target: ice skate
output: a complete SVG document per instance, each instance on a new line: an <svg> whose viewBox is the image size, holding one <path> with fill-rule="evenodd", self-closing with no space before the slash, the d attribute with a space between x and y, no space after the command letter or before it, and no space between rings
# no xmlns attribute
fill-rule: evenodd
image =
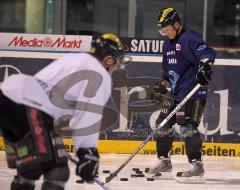
<svg viewBox="0 0 240 190"><path fill-rule="evenodd" d="M172 179L172 164L170 159L168 158L159 158L156 163L152 168L146 168L145 171L146 175L150 175L149 176L154 178L157 179Z"/></svg>
<svg viewBox="0 0 240 190"><path fill-rule="evenodd" d="M178 172L177 171L176 178L177 182L184 183L205 183L204 172L203 163L200 161L193 161L190 166L190 169L188 171Z"/></svg>

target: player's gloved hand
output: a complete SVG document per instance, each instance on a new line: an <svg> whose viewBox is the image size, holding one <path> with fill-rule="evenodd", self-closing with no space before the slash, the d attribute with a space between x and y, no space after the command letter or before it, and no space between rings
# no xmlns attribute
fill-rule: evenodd
<svg viewBox="0 0 240 190"><path fill-rule="evenodd" d="M211 67L213 63L212 61L208 60L201 60L200 63L199 68L197 73L196 78L198 82L201 86L205 86L208 85L212 78L211 76L213 72L211 69Z"/></svg>
<svg viewBox="0 0 240 190"><path fill-rule="evenodd" d="M150 94L150 98L153 104L154 103L160 103L161 101L161 97L162 95L167 93L167 84L165 80L163 79L162 79L154 85L152 89Z"/></svg>
<svg viewBox="0 0 240 190"><path fill-rule="evenodd" d="M94 177L98 174L99 162L99 156L98 152L96 148L79 148L77 151L77 156L79 159L76 170L76 175L80 176L82 179L83 180L89 183L91 183L94 181Z"/></svg>

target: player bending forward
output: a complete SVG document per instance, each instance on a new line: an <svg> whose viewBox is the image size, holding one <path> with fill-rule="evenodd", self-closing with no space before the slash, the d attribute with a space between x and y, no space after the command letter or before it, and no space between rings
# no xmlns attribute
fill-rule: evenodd
<svg viewBox="0 0 240 190"><path fill-rule="evenodd" d="M17 174L11 184L11 190L33 190L35 186L34 184L43 174L44 178L42 186L42 190L62 190L69 177L69 169L67 163L67 155L62 141L59 134L54 131L54 121L60 123L68 117L72 118L70 126L73 130L81 129L89 127L93 131L83 130L79 130L77 135L73 136L73 141L76 148L76 154L79 159L76 170L76 174L80 176L85 182L92 182L98 171L99 156L96 145L99 134L103 109L111 94L111 73L119 67L119 59L123 54L123 45L119 38L113 34L106 33L98 36L92 43L91 53L76 53L68 54L48 65L34 76L30 76L22 74L11 76L4 81L0 93L0 123L5 143L7 163L10 168L16 168Z"/></svg>
<svg viewBox="0 0 240 190"><path fill-rule="evenodd" d="M184 138L188 160L191 166L189 170L181 172L177 172L176 176L177 182L193 182L200 183L204 182L204 170L201 151L202 145L202 141L199 133L198 128L206 102L207 92L206 86L208 85L211 79L211 69L215 59L216 55L215 51L209 47L201 38L198 34L190 30L185 29L181 24L180 19L175 9L171 8L165 8L160 11L157 21L157 26L160 33L166 37L163 46L163 61L162 66L163 72L162 79L153 87L151 96L154 101L161 102L163 96L168 92L167 87L170 87L169 95L173 101L166 102L160 105L167 112L161 112L156 122L156 126L161 123L164 119L173 109L199 82L202 86L180 110L176 114L167 124L160 129L156 138L156 145L158 161L156 165L145 172L153 175L157 174L161 178L170 178L172 175L172 164L169 156L174 138L174 131L173 126L176 122L180 127L181 136Z"/></svg>

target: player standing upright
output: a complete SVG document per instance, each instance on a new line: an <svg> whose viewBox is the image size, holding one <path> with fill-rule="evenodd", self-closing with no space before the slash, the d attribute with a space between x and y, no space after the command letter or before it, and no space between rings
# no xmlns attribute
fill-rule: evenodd
<svg viewBox="0 0 240 190"><path fill-rule="evenodd" d="M61 139L54 129L54 122L60 122L60 117L64 123L67 116L71 118L70 127L74 130L80 130L78 135L73 136L73 140L76 150L76 154L79 159L76 170L76 174L80 176L84 181L92 182L98 171L99 159L99 155L96 147L101 125L101 120L103 117L103 110L111 94L111 74L119 67L120 59L123 55L123 44L117 36L109 33L105 33L96 37L92 43L91 53L78 53L68 54L50 64L37 73L34 77L22 74L11 76L4 81L0 93L0 126L2 130L6 149L6 156L9 167L17 169L17 174L11 184L11 190L33 190L35 187L35 181L39 179L42 174L44 177L44 181L42 185L42 190L62 190L69 177L69 169L67 165L67 156Z"/></svg>
<svg viewBox="0 0 240 190"><path fill-rule="evenodd" d="M162 99L162 95L167 94L167 88L170 88L169 96L174 100L164 105L167 110L165 113L161 112L156 122L157 126L171 111L199 82L202 86L165 126L160 129L158 134L156 137L156 145L158 160L157 164L145 172L153 174L161 173L160 178L169 178L172 171L172 165L169 156L174 138L174 130L172 126L176 123L180 125L181 136L184 138L188 160L191 165L189 170L182 172L177 172L177 181L182 182L204 182L204 170L201 151L202 145L202 141L199 133L198 128L206 102L207 92L207 86L211 80L211 69L216 56L216 52L206 44L196 32L186 29L181 25L180 18L174 8L165 8L160 11L157 20L157 26L160 34L166 36L163 46L163 60L162 67L163 71L162 78L154 87L152 90L151 97L153 101L158 101Z"/></svg>

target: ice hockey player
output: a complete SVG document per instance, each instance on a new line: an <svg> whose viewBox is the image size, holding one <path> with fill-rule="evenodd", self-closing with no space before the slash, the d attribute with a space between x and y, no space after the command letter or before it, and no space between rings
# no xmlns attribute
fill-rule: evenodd
<svg viewBox="0 0 240 190"><path fill-rule="evenodd" d="M123 54L123 44L116 35L108 33L104 33L93 39L92 44L91 53L70 53L51 63L33 76L23 74L13 75L6 79L1 86L0 97L0 127L4 137L6 156L9 168L14 168L18 171L11 184L11 190L33 190L35 186L35 181L43 175L43 179L42 190L63 190L66 183L69 177L69 169L67 163L67 155L60 134L56 134L55 123L66 116L71 116L70 128L74 130L83 129L83 134L79 131L78 135L73 136L73 140L76 150L76 155L79 160L76 169L76 174L82 178L85 182L92 182L98 171L99 159L99 155L96 146L98 139L103 110L105 105L111 94L111 75L119 66L119 59Z"/></svg>
<svg viewBox="0 0 240 190"><path fill-rule="evenodd" d="M161 123L164 119L173 109L198 83L202 86L192 97L176 114L166 125L161 128L156 136L156 147L158 160L155 166L147 170L146 172L153 175L158 174L159 178L168 178L172 177L172 164L169 156L174 138L175 133L173 126L176 122L180 127L181 135L185 142L186 151L189 162L191 166L189 170L181 172L177 172L176 179L179 182L193 182L200 183L204 182L204 170L201 151L202 145L202 141L199 133L198 128L206 102L207 92L207 86L211 80L212 68L216 55L216 52L206 44L196 32L184 28L181 24L180 17L174 8L165 8L160 11L157 20L157 26L160 33L166 37L163 46L162 79L152 88L151 99L161 104L158 106L163 106L165 111L161 112L156 122L156 126ZM169 95L173 100L166 104L164 97L165 95ZM161 102L165 102L164 106ZM170 89L168 93L168 88Z"/></svg>

